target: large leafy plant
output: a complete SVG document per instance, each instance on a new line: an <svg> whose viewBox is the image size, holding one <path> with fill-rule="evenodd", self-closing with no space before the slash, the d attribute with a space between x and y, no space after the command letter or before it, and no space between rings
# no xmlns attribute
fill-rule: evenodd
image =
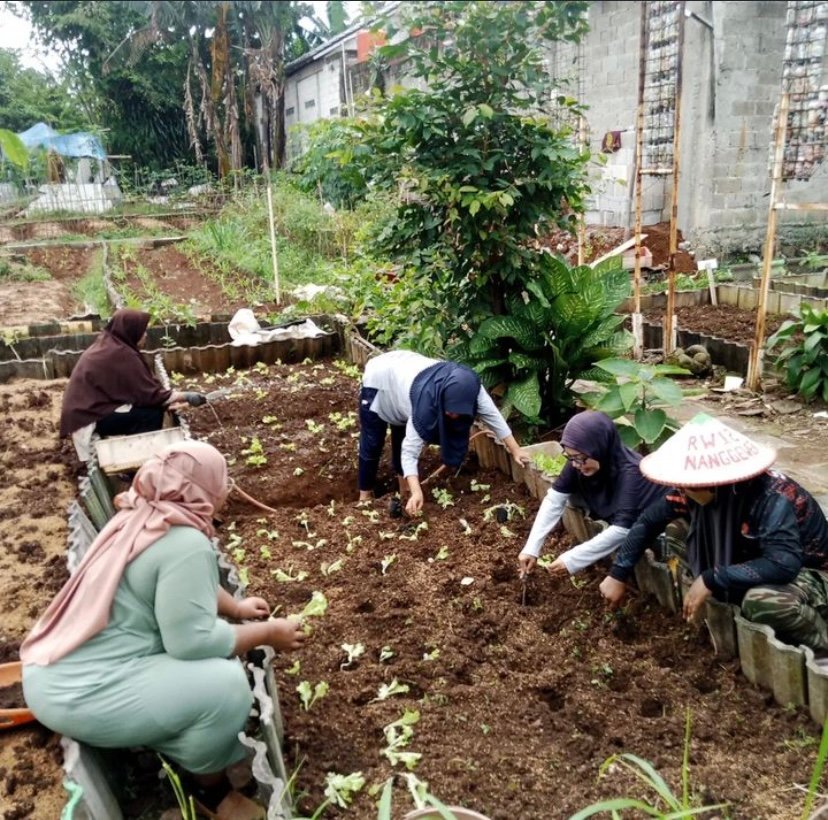
<svg viewBox="0 0 828 820"><path fill-rule="evenodd" d="M767 341L766 350L770 351L779 346L781 351L774 360L774 367L782 372L787 386L809 401L818 396L828 403L828 310L817 310L812 305L803 302L800 308L798 318L785 321Z"/></svg>
<svg viewBox="0 0 828 820"><path fill-rule="evenodd" d="M599 370L615 378L615 384L599 384L598 391L581 395L582 401L593 409L602 411L618 422L619 436L628 447L648 450L655 449L679 428L678 422L668 414L665 408L676 407L681 403L684 394L680 386L667 377L677 375L690 375L689 371L674 365L647 365L627 359L608 359L594 363Z"/></svg>
<svg viewBox="0 0 828 820"><path fill-rule="evenodd" d="M532 422L550 422L561 417L574 401L569 386L598 359L619 354L631 347L631 336L621 328L624 318L613 313L629 292L629 275L615 262L607 262L593 269L587 266L569 267L561 260L548 254L540 254L538 277L527 282L523 291L509 295L506 300L507 313L486 318L470 338L450 349L450 356L467 363L479 373L485 386L507 385L502 405L505 414L513 408Z"/></svg>

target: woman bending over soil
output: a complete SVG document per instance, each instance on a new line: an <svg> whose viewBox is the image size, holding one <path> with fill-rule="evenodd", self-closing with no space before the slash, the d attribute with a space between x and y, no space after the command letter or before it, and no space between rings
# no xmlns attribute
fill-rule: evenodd
<svg viewBox="0 0 828 820"><path fill-rule="evenodd" d="M213 513L224 505L229 487L225 458L209 444L189 441L173 445L140 467L130 490L115 499L120 510L94 540L77 570L50 605L21 646L24 693L27 705L44 726L89 744L105 748L147 746L173 759L188 771L211 777L246 756L237 736L244 727L253 700L239 655L260 644L284 650L300 648L305 637L297 621L282 619L232 625L223 619L267 619L271 608L262 598L248 598L238 601L220 587L216 555L210 543Z"/></svg>
<svg viewBox="0 0 828 820"><path fill-rule="evenodd" d="M422 510L423 495L418 472L419 457L425 444L439 444L443 465L458 469L467 455L471 425L476 416L496 434L519 464L528 461L507 424L473 370L457 363L428 358L415 352L402 350L385 353L372 358L366 365L360 394L359 491L361 501L372 497L387 430L391 425L392 460L398 479L401 496L408 489L411 495L405 507L410 515Z"/></svg>
<svg viewBox="0 0 828 820"><path fill-rule="evenodd" d="M642 456L622 444L614 423L605 413L586 410L574 416L565 426L561 441L567 464L545 496L532 527L528 539L519 556L521 575L531 572L541 552L544 539L558 524L568 503L586 507L591 517L605 521L610 525L591 539L574 547L560 555L550 566L550 572L557 575L575 574L614 551L624 540L630 528L644 509L660 495L660 488L642 476L638 466Z"/></svg>

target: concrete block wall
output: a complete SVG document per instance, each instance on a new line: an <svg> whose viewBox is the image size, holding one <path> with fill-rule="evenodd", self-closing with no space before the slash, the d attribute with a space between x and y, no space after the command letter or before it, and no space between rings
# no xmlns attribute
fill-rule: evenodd
<svg viewBox="0 0 828 820"><path fill-rule="evenodd" d="M683 70L678 225L700 255L718 255L730 251L761 249L767 224L770 181L768 162L774 109L779 100L786 33L786 4L775 0L727 2L689 0L686 8L712 24L713 30L692 18L686 19ZM630 219L629 192L618 180L626 169L632 175L638 83L640 2L592 2L589 12L590 31L584 41L584 93L593 151L600 151L602 137L607 131L622 130L622 151L607 156L607 165L596 167L592 175L593 195L588 202L587 224L627 226ZM779 237L782 241L828 234L828 213L782 212L779 221ZM670 179L644 177L643 225L669 218ZM828 168L822 167L809 182L786 183L785 194L789 201L828 202Z"/></svg>

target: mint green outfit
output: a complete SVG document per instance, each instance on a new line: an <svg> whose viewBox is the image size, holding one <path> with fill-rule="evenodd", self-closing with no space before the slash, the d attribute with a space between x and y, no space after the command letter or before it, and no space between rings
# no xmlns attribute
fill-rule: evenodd
<svg viewBox="0 0 828 820"><path fill-rule="evenodd" d="M238 659L229 659L235 645L235 630L217 615L218 568L215 554L207 537L195 528L176 526L128 564L116 592L107 627L80 647L49 666L26 665L22 673L25 699L39 721L53 730L94 746L109 748L145 746L155 749L194 773L215 772L245 757L245 750L237 738L249 714L253 698L243 667Z"/></svg>

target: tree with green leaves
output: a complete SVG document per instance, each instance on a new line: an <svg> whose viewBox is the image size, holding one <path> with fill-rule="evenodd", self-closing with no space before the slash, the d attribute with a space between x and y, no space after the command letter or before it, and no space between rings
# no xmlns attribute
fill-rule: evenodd
<svg viewBox="0 0 828 820"><path fill-rule="evenodd" d="M538 251L537 235L553 225L574 228L587 190L585 178L589 157L569 128L552 126L549 116L553 104L579 111L577 100L551 96L555 84L545 66L544 47L555 40L577 41L586 31L584 2L452 2L412 4L396 38L404 41L380 49L386 61L402 62L400 71L417 86L396 91L379 104L377 129L365 132L370 160L384 159L388 173L374 175L375 186L400 191L399 205L391 219L377 232L372 249L378 256L390 258L401 270L389 292L389 310L376 318L400 329L396 340L428 353L453 356L474 364L489 387L499 380L509 386L505 400L529 419L548 421L560 415L571 401L564 387L602 353L619 352L626 342L612 313L628 290L627 275L610 270L570 269ZM598 296L593 303L578 298L578 290ZM577 314L568 317L565 306L577 302Z"/></svg>
<svg viewBox="0 0 828 820"><path fill-rule="evenodd" d="M36 36L62 56L64 64L64 79L68 86L68 102L77 110L87 126L106 131L105 140L111 153L130 154L139 165L167 167L188 154L186 123L180 102L187 63L186 47L182 44L156 50L141 65L126 63L104 72L105 60L131 32L142 27L145 18L137 2L96 2L89 0L25 0L9 5L16 13L30 17Z"/></svg>

